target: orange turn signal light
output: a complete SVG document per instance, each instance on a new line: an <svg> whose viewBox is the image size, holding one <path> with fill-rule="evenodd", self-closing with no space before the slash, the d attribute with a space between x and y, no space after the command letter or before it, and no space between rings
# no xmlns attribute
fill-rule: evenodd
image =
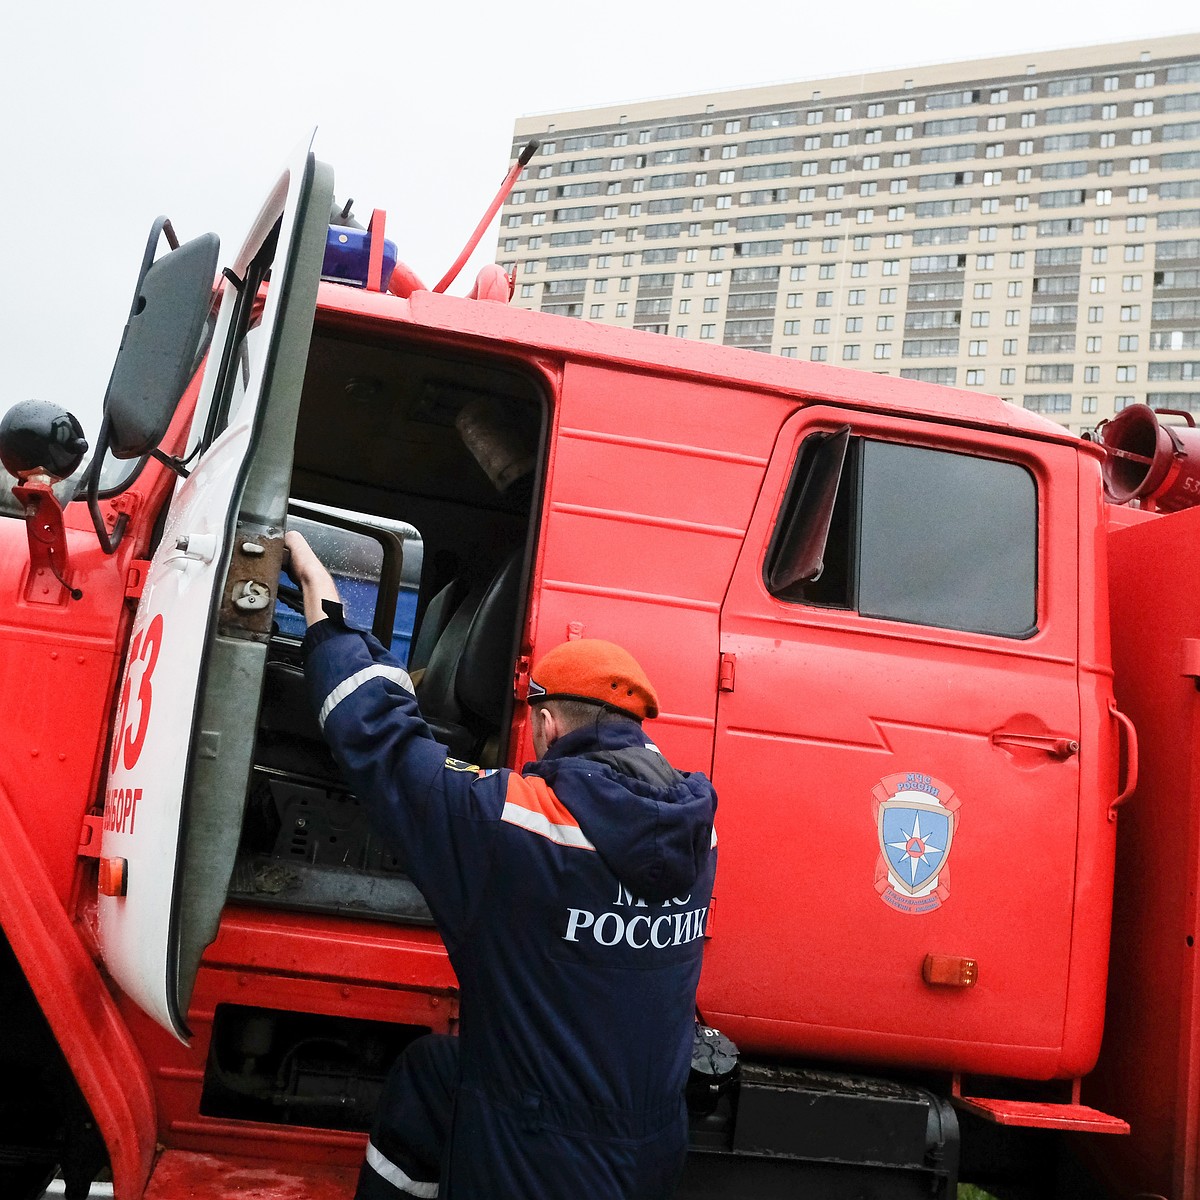
<svg viewBox="0 0 1200 1200"><path fill-rule="evenodd" d="M975 959L954 956L930 954L925 957L922 967L922 976L925 982L933 986L974 987L978 978L978 965Z"/></svg>
<svg viewBox="0 0 1200 1200"><path fill-rule="evenodd" d="M110 858L100 857L99 862L98 890L101 894L109 896L124 896L127 891L127 860L123 858Z"/></svg>

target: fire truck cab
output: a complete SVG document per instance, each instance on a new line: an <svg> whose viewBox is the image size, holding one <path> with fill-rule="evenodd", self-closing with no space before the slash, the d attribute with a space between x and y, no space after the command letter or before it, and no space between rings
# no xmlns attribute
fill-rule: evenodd
<svg viewBox="0 0 1200 1200"><path fill-rule="evenodd" d="M743 1075L697 1116L687 1195L787 1195L794 1186L878 1188L870 1195L952 1195L958 1172L958 1118L1000 1134L1029 1127L1120 1132L1124 1123L1081 1104L1078 1082L1097 1062L1104 1022L1118 807L1136 784L1136 739L1113 699L1101 448L992 397L588 324L414 286L375 216L368 232L331 222L333 173L303 146L212 289L217 246L205 238L159 253L152 235L86 483L65 496L42 461L32 462L0 527L0 662L14 702L0 712L2 986L25 1044L0 1053L0 1070L31 1079L28 1098L6 1087L0 1171L31 1197L56 1164L76 1190L107 1158L120 1200L227 1194L211 1160L305 1179L311 1196L347 1197L381 1081L394 1055L420 1033L455 1029L458 988L422 898L340 777L303 695L299 622L288 613L283 531L302 527L342 581L351 621L391 643L413 672L423 713L454 758L516 767L533 756L524 702L530 662L563 639L595 635L627 645L654 680L663 704L653 735L675 766L710 773L718 790L721 857L698 1003L702 1019L738 1043Z"/></svg>

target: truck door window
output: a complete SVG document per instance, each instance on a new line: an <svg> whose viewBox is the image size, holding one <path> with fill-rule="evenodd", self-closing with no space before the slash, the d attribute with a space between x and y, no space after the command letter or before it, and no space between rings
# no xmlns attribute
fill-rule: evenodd
<svg viewBox="0 0 1200 1200"><path fill-rule="evenodd" d="M1028 637L1036 628L1037 497L1033 475L1023 466L992 459L858 437L850 439L831 517L819 575L812 575L811 540L789 535L793 529L820 526L822 518L805 513L828 497L830 435L814 434L803 442L763 573L769 592L785 601L856 610L866 616L1013 637Z"/></svg>

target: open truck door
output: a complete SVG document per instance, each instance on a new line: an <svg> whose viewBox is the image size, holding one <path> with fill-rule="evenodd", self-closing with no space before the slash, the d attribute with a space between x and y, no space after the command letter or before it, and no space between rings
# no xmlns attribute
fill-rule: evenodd
<svg viewBox="0 0 1200 1200"><path fill-rule="evenodd" d="M249 771L282 543L295 426L332 201L332 172L313 158L307 141L292 155L243 246L220 280L220 301L193 424L188 476L179 483L146 577L130 640L109 753L101 859L99 921L102 956L115 981L148 1015L181 1038L189 1036L185 1016L201 955L215 935L235 854Z"/></svg>

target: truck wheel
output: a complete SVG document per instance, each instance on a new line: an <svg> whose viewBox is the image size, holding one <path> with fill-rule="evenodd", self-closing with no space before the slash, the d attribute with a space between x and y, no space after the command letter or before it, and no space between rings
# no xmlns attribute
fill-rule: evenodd
<svg viewBox="0 0 1200 1200"><path fill-rule="evenodd" d="M45 1194L46 1189L55 1176L57 1164L43 1162L0 1165L0 1195L17 1200L37 1200Z"/></svg>

